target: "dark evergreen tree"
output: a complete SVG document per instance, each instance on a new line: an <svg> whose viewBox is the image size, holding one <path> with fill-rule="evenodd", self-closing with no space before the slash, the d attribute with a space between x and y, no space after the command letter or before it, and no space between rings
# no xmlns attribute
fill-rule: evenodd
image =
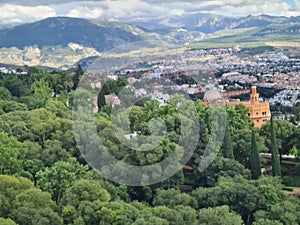
<svg viewBox="0 0 300 225"><path fill-rule="evenodd" d="M227 125L227 126L224 139L223 146L223 151L224 157L232 159L234 159L234 156L232 143L231 136L228 124Z"/></svg>
<svg viewBox="0 0 300 225"><path fill-rule="evenodd" d="M259 152L257 147L255 133L254 129L252 130L251 147L250 159L251 167L251 173L252 179L258 179L261 175L260 161Z"/></svg>
<svg viewBox="0 0 300 225"><path fill-rule="evenodd" d="M198 171L197 169L199 165L199 161L198 161L204 153L206 147L208 142L208 136L207 131L205 126L205 122L201 119L199 119L199 137L197 145L195 150L191 158L188 162L187 165L194 167L194 172L198 173Z"/></svg>
<svg viewBox="0 0 300 225"><path fill-rule="evenodd" d="M80 77L84 74L84 71L79 63L78 64L77 68L73 77L73 82L74 86L73 84L73 89L76 90L78 86L80 81Z"/></svg>
<svg viewBox="0 0 300 225"><path fill-rule="evenodd" d="M104 94L105 95L103 88L102 87L99 93L97 101L98 101L98 106L99 110L104 106L106 105L105 98Z"/></svg>
<svg viewBox="0 0 300 225"><path fill-rule="evenodd" d="M273 117L271 117L271 149L270 149L272 156L272 168L273 176L281 176L281 171L279 155L277 145L276 137L274 127Z"/></svg>

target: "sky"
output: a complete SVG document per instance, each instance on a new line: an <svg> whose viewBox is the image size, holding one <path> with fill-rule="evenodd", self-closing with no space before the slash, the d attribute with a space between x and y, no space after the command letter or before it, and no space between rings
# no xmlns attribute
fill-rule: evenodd
<svg viewBox="0 0 300 225"><path fill-rule="evenodd" d="M168 16L173 16L199 12L208 13L215 13L223 15L238 16L256 15L263 14L282 16L295 16L300 15L300 0L236 0L157 0L69 0L0 0L0 24L11 24L31 22L43 19L49 17L61 16L76 17L91 19L104 19L128 21L139 20L144 20L154 18L160 18Z"/></svg>

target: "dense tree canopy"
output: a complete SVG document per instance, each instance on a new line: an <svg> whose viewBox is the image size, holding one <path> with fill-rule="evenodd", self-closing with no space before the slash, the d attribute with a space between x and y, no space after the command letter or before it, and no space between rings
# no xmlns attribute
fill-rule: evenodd
<svg viewBox="0 0 300 225"><path fill-rule="evenodd" d="M166 105L160 106L158 101L146 99L138 101L132 107L124 103L122 107L105 105L104 95L109 94L118 95L123 90L127 93L121 102L137 99L130 88L126 89L127 81L124 77L106 81L100 93L90 87L91 80L79 86L80 79L84 77L84 72L80 66L75 70L46 72L35 68L26 67L29 75L1 74L0 81L0 224L7 225L132 225L179 225L218 224L295 225L300 223L299 199L287 196L282 190L283 186L281 177L270 177L268 171L262 177L258 172L258 152L272 152L274 139L280 155L292 153L299 156L300 142L300 128L287 122L275 121L273 129L269 123L252 133L253 126L248 117L248 110L240 104L235 107L227 106L213 117L212 113L216 108L186 99L183 95L174 94ZM176 170L173 176L157 184L141 186L128 186L112 182L100 175L87 164L84 152L79 151L80 144L86 144L89 150L95 150L94 158L100 157L97 144L98 140L118 160L134 166L147 166L161 161L171 156L180 163L170 169ZM74 125L72 107L95 107L94 97L98 95L99 112L93 114L94 130L93 136L89 137L89 127L83 123L78 125L83 128L81 133L74 133ZM283 168L284 175L291 180L300 175L300 164L296 161ZM206 153L208 142L216 156L204 171L199 170L199 163L207 157ZM163 177L169 170L160 164L151 174L141 177L146 181L152 178ZM109 168L112 172L117 171L116 177L124 178L124 173L115 165ZM225 128L218 126L225 114L226 118ZM223 133L224 141L214 140ZM183 163L181 159L188 155L188 160ZM115 117L112 112L120 112ZM254 163L257 168L253 174ZM130 134L135 134L130 138L126 138ZM181 140L184 134L187 139ZM126 179L137 178L132 176ZM83 140L77 144L78 139ZM262 160L263 166L267 164ZM190 146L196 147L190 150ZM132 150L136 148L141 151Z"/></svg>

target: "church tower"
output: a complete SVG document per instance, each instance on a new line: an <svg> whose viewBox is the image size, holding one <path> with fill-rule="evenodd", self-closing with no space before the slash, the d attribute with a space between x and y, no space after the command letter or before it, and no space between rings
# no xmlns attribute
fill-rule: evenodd
<svg viewBox="0 0 300 225"><path fill-rule="evenodd" d="M252 90L250 96L250 100L252 104L259 104L259 95L256 90L256 86L252 86Z"/></svg>
<svg viewBox="0 0 300 225"><path fill-rule="evenodd" d="M260 102L259 99L259 94L258 94L255 86L253 86L252 89L250 96L250 102L245 102L244 104L249 110L249 116L254 124L255 127L260 127L269 120L270 120L271 116L269 103L267 102Z"/></svg>
<svg viewBox="0 0 300 225"><path fill-rule="evenodd" d="M239 101L239 100L234 102L232 101L228 101L228 100L223 102L224 104L228 104L234 107L239 104L243 104L244 106L248 108L249 112L248 115L252 122L253 122L254 126L259 128L264 124L271 119L271 115L269 102L260 102L259 97L259 93L257 93L257 91L256 86L252 86L251 91L250 97L250 101L244 102ZM202 103L209 106L209 102L204 102Z"/></svg>

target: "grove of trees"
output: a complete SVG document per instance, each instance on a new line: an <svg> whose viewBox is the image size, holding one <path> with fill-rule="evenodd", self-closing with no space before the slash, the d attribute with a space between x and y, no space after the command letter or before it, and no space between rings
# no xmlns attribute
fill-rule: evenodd
<svg viewBox="0 0 300 225"><path fill-rule="evenodd" d="M72 115L74 95L88 91L78 85L83 72L80 67L75 70L46 72L35 68L27 68L28 75L0 74L0 224L7 225L132 225L184 225L189 224L222 225L261 224L280 225L300 225L300 202L298 198L286 195L282 190L286 184L284 178L300 175L300 164L296 163L287 168L280 159L283 155L292 153L299 157L300 141L300 128L285 121L270 121L260 129L255 128L248 117L247 109L241 105L234 107L226 106L226 130L221 148L211 165L206 170L199 172L198 167L210 139L215 121L212 121L212 106L206 106L197 101L191 102L180 95L174 95L169 104L160 107L157 101L147 99L120 113L116 120L128 125L131 132L137 132L137 140L144 144L140 147L144 149L161 139L153 131L159 128L153 122L152 134L149 125L153 118L161 118L165 123L167 131L166 135L157 147L151 151L133 151L122 143L116 134L111 117L112 107L106 105L102 98L106 94L117 94L128 84L124 78L108 82L99 95L100 110L93 115L98 135L104 145L115 158L129 164L142 166L156 163L171 155L176 148L183 149L179 141L183 131L193 138L193 130L184 131L180 124L184 121L190 122L188 107L195 107L199 124L199 140L194 140L196 148L187 164L189 171L180 170L172 177L160 183L144 186L128 186L112 182L102 177L88 165L78 148L74 135ZM261 175L261 165L266 163L258 157L260 152L273 154L273 170ZM192 186L192 191L183 191L182 186ZM178 113L178 107L185 109L183 115ZM159 169L155 175L161 176ZM129 117L124 116L128 111Z"/></svg>

